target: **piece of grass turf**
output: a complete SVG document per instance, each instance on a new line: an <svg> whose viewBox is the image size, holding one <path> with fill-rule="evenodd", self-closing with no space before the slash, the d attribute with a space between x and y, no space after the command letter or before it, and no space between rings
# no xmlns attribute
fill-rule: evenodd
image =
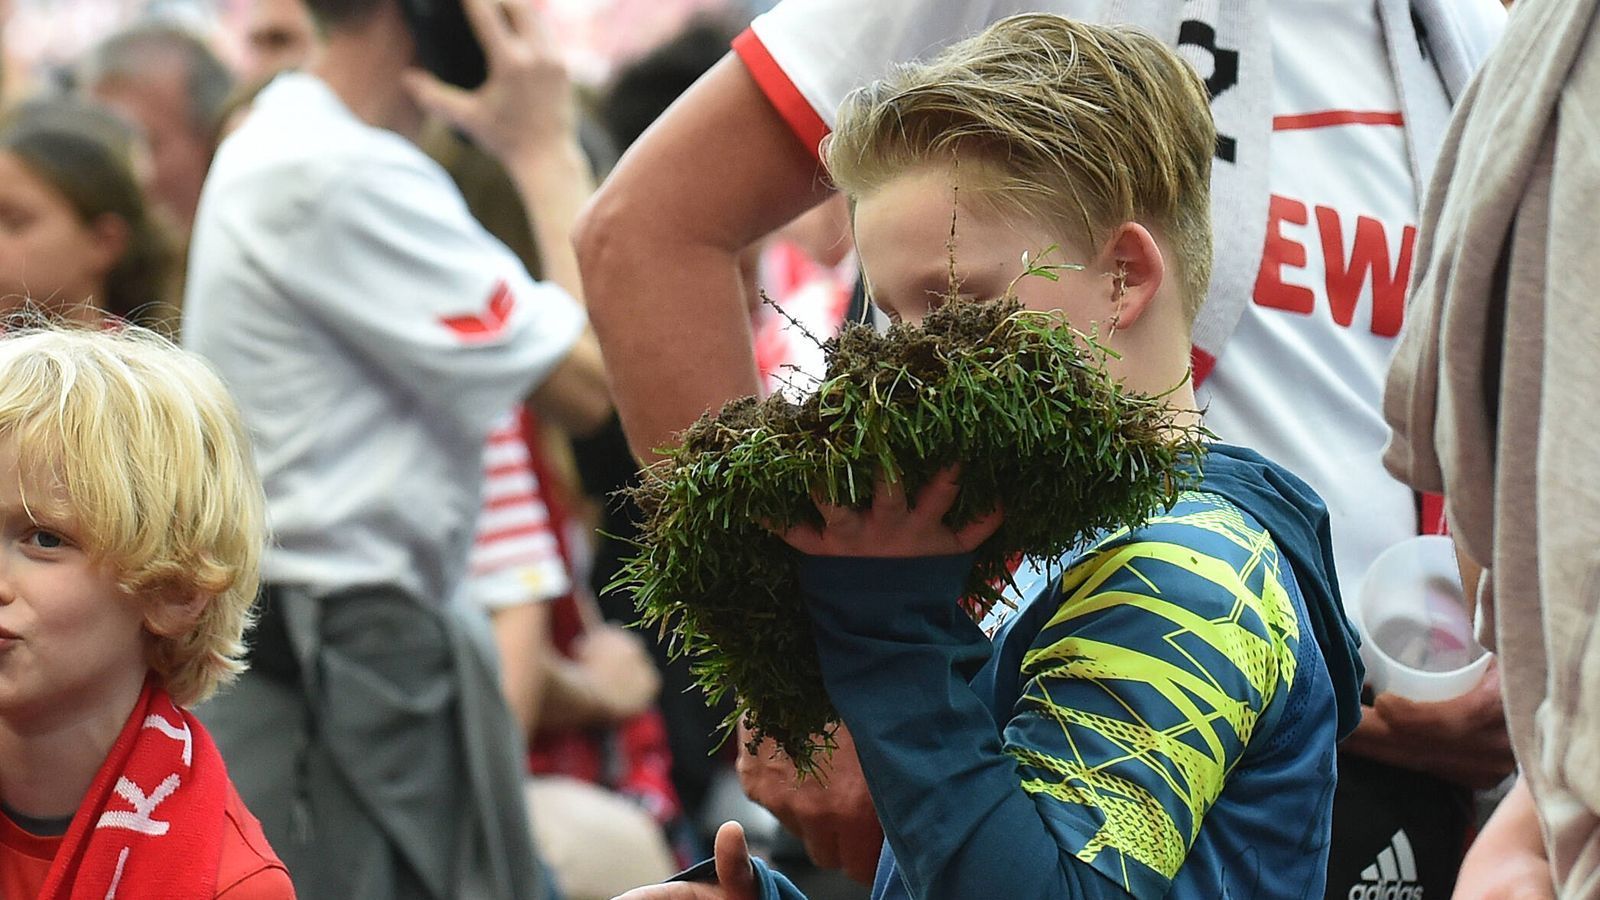
<svg viewBox="0 0 1600 900"><path fill-rule="evenodd" d="M811 770L838 719L823 684L797 572L798 554L768 529L821 521L812 497L858 508L868 505L876 478L902 482L908 498L944 467L960 464L961 492L945 521L956 528L1000 504L1005 522L976 552L965 590L969 609L976 614L1000 599L1010 561L1022 555L1053 559L1106 531L1137 525L1191 484L1203 434L1198 426L1172 430L1174 410L1161 397L1125 392L1106 370L1110 352L1055 314L1025 311L1014 299L949 303L929 314L921 327L895 325L885 334L854 324L826 344L827 372L817 391L798 404L781 397L737 400L692 425L659 463L646 469L634 495L646 517L633 554L612 587L632 591L643 622L660 627L676 653L690 656L695 677L713 703L731 694L736 707L725 728L744 718L757 738L772 737L803 773Z"/></svg>

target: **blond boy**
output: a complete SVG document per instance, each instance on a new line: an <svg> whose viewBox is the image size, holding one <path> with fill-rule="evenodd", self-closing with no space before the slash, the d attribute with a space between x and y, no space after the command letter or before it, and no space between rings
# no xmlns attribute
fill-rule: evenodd
<svg viewBox="0 0 1600 900"><path fill-rule="evenodd" d="M882 488L870 510L824 509L822 529L799 528L784 537L807 556L801 570L829 694L851 732L885 836L873 897L955 898L1184 897L1308 897L1323 892L1337 742L1358 720L1359 664L1334 581L1325 509L1303 482L1251 451L1215 444L1199 465L1200 485L1140 527L1104 536L1053 579L1039 579L990 642L956 607L972 549L993 531L1000 513L955 532L941 521L959 489L953 475L936 481L913 502ZM1167 392L1181 409L1195 405L1187 377L1190 328L1208 282L1211 248L1207 186L1215 137L1203 84L1173 51L1135 28L1083 25L1053 15L1006 19L927 64L900 69L847 100L826 155L831 175L852 201L856 239L870 295L894 318L915 323L947 296L951 263L961 297L998 297L1020 274L1022 255L1056 247L1057 260L1083 264L1057 281L1025 277L1016 292L1029 308L1060 311L1080 330L1097 329L1120 355L1114 369L1131 390ZM645 889L640 897L745 897L793 891L771 873L743 865L741 838L732 827L718 836L718 887L684 884Z"/></svg>
<svg viewBox="0 0 1600 900"><path fill-rule="evenodd" d="M233 402L206 365L158 336L132 327L108 332L13 326L0 340L0 896L22 898L292 898L289 877L235 791L210 736L185 708L204 699L238 674L265 534L262 492Z"/></svg>

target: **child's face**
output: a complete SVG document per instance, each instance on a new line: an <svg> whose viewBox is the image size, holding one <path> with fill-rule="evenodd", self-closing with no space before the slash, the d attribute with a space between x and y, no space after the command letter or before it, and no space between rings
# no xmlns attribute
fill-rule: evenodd
<svg viewBox="0 0 1600 900"><path fill-rule="evenodd" d="M1095 261L1079 243L1036 222L1005 217L980 204L967 204L953 191L947 168L926 168L909 172L857 200L854 219L855 237L861 265L874 300L892 320L916 323L945 300L950 282L952 213L955 217L954 268L961 298L992 299L1002 296L1015 279L1015 293L1027 309L1064 311L1072 325L1087 332L1095 321L1111 314L1110 280L1094 270ZM1023 252L1036 264L1076 264L1089 266L1088 271L1057 271L1059 282L1042 277L1016 278L1024 271ZM1055 249L1041 259L1041 254L1054 245Z"/></svg>
<svg viewBox="0 0 1600 900"><path fill-rule="evenodd" d="M13 153L0 151L0 309L16 308L28 297L45 306L75 306L103 293L103 279L115 257L109 258L106 237L82 221L67 199L48 182L38 176Z"/></svg>
<svg viewBox="0 0 1600 900"><path fill-rule="evenodd" d="M144 615L140 605L119 591L111 566L94 561L79 543L78 526L69 517L53 515L40 508L59 506L60 491L31 471L35 466L21 467L11 442L0 442L0 721L14 728L50 728L65 721L79 722L101 717L118 728L146 673Z"/></svg>

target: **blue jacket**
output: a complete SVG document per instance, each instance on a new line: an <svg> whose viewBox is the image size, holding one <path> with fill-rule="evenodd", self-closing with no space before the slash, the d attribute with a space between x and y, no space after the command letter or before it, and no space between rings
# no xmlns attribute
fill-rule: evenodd
<svg viewBox="0 0 1600 900"><path fill-rule="evenodd" d="M910 560L811 558L801 568L828 693L852 733L886 838L873 897L886 898L1322 897L1335 775L1335 744L1358 722L1361 663L1336 589L1325 508L1305 483L1251 451L1215 444L1202 465L1202 485L1138 529L1107 535L1033 592L989 639L956 603L970 560L965 556ZM760 866L771 897L800 897L789 884Z"/></svg>

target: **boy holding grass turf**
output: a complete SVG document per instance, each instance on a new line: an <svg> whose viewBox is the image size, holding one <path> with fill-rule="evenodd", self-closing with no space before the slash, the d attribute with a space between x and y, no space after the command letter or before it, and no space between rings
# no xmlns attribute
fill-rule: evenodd
<svg viewBox="0 0 1600 900"><path fill-rule="evenodd" d="M1250 451L1214 443L1200 466L1200 484L1139 528L1106 535L1032 591L990 641L957 605L972 550L993 531L1003 510L954 531L942 521L959 489L957 472L945 472L910 503L894 484L881 485L867 511L822 507L822 528L798 527L784 537L806 556L800 568L829 696L850 730L885 834L874 898L1321 897L1324 888L1337 743L1358 721L1361 668L1335 585L1326 511L1314 493L1291 474ZM1027 14L1007 19L924 65L905 67L848 98L826 153L830 173L852 202L856 239L871 297L895 319L915 322L948 297L994 298L1013 288L1028 309L1057 310L1120 355L1110 363L1128 390L1167 395L1178 410L1195 406L1188 378L1190 327L1208 284L1211 253L1208 183L1215 136L1204 85L1174 51L1140 31ZM748 864L737 826L725 826L717 841L716 887L684 883L641 889L643 898L757 897L793 891L778 875ZM1083 269L1018 280L1022 254L1050 249ZM1193 423L1193 411L1178 414L1174 428Z"/></svg>

